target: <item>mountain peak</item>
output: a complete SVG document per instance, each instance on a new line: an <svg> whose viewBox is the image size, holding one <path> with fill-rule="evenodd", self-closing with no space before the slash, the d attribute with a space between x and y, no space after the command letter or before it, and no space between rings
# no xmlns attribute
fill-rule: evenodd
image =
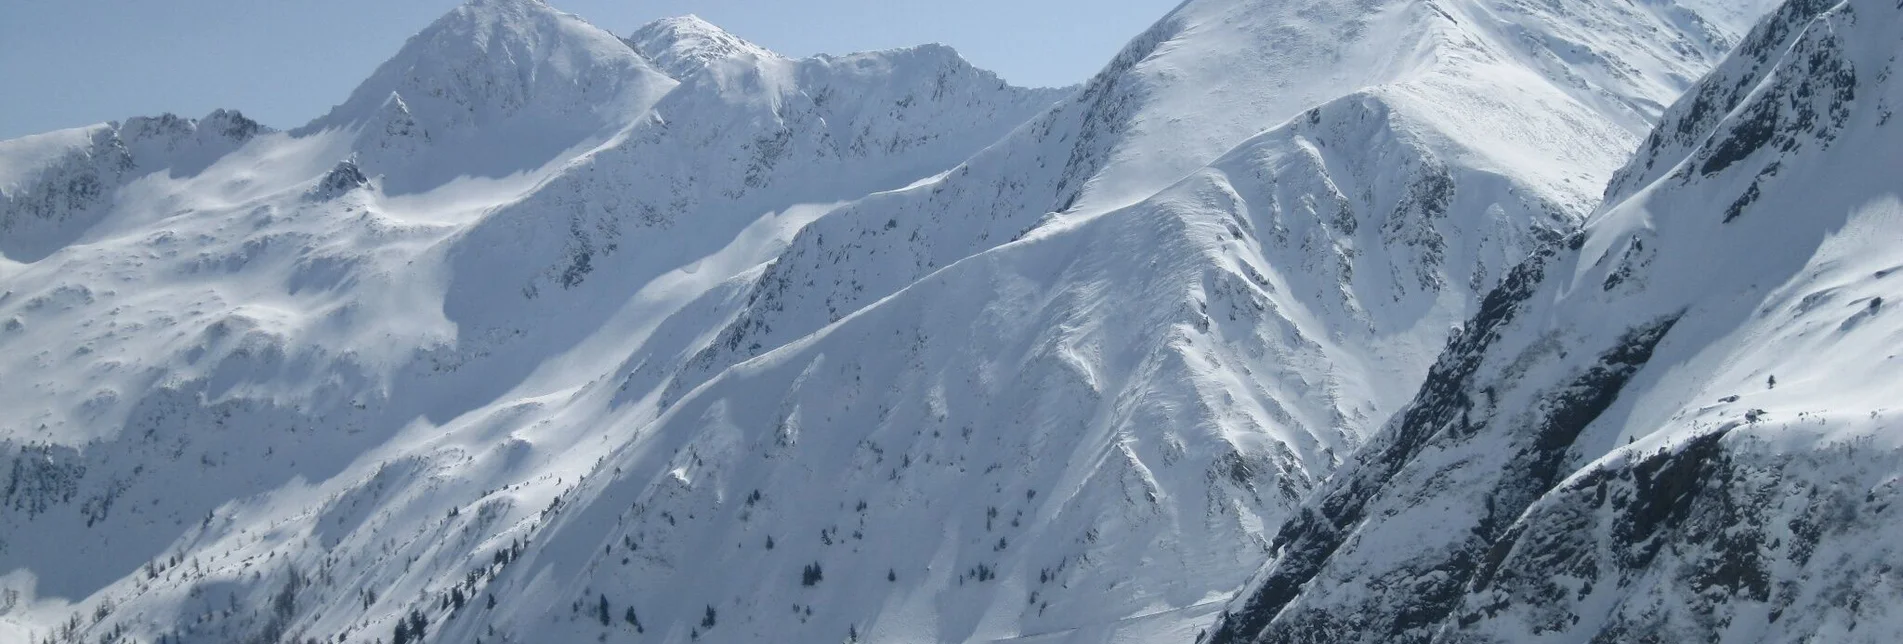
<svg viewBox="0 0 1903 644"><path fill-rule="evenodd" d="M551 6L543 0L469 0L440 18L423 32L462 25L469 25L491 30L500 24L521 22L543 17L557 17L576 18Z"/></svg>
<svg viewBox="0 0 1903 644"><path fill-rule="evenodd" d="M665 31L685 34L694 33L714 33L724 35L730 35L725 30L695 14L690 13L681 15L660 18L652 21L637 30L637 34L649 32L656 32Z"/></svg>
<svg viewBox="0 0 1903 644"><path fill-rule="evenodd" d="M766 58L778 57L774 52L732 34L693 14L655 20L635 31L624 41L671 76L681 78L692 74L714 60L739 56Z"/></svg>
<svg viewBox="0 0 1903 644"><path fill-rule="evenodd" d="M420 124L434 135L490 124L527 112L538 113L553 121L607 126L632 118L673 84L608 32L538 0L469 0L412 36L395 56L384 63L340 105L311 125L310 129L361 124L378 117L392 94L400 95Z"/></svg>

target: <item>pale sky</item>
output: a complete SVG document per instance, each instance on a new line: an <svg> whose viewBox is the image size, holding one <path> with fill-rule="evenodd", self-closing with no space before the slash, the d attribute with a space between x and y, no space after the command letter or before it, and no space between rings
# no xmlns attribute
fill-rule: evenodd
<svg viewBox="0 0 1903 644"><path fill-rule="evenodd" d="M272 127L286 129L303 124L345 98L352 88L415 33L461 0L0 0L0 139L165 111L196 118L216 108L235 108ZM954 46L969 60L1017 84L1055 86L1080 82L1104 65L1121 46L1172 8L1177 0L621 0L549 0L554 5L622 36L655 17L694 13L742 37L787 55L837 53L939 42Z"/></svg>

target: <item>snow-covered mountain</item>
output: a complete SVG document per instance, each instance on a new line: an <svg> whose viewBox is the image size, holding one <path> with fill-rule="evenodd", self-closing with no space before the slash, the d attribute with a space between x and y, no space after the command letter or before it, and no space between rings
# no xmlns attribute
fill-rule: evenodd
<svg viewBox="0 0 1903 644"><path fill-rule="evenodd" d="M622 39L535 0L474 0L425 28L328 115L281 133L223 111L201 120L133 120L0 143L0 517L0 637L45 641L832 641L1191 641L1267 556L1276 527L1422 384L1450 332L1523 257L1571 237L1667 105L1739 40L1763 2L1454 0L1191 0L1168 14L1080 88L1016 89L938 46L792 60L691 17L658 21ZM1684 133L1644 144L1660 159L1699 145ZM1650 182L1635 164L1614 185Z"/></svg>
<svg viewBox="0 0 1903 644"><path fill-rule="evenodd" d="M1890 309L1899 292L1902 141L1892 116L1903 89L1893 78L1903 46L1903 7L1892 0L1790 0L1756 28L1729 60L1678 102L1608 189L1608 205L1580 232L1542 250L1515 269L1448 345L1416 398L1283 527L1274 541L1274 558L1214 632L1214 642L1526 642L1537 641L1888 642L1898 637L1897 520L1891 510L1903 470L1896 420L1899 323Z"/></svg>

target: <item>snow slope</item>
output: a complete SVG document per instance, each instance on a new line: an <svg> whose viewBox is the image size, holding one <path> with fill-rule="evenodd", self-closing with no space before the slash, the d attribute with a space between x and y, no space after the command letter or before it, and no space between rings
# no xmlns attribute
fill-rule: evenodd
<svg viewBox="0 0 1903 644"><path fill-rule="evenodd" d="M657 22L622 40L535 0L475 0L424 29L331 113L297 130L230 136L219 114L184 129L196 145L144 146L116 125L0 143L7 223L34 232L0 251L0 360L1 386L0 635L42 640L329 641L577 641L634 635L669 641L1101 641L1193 638L1265 556L1274 527L1419 385L1449 331L1524 254L1571 233L1657 114L1738 36L1742 12L1709 3L1193 0L1172 12L1079 89L1015 89L939 46L793 60L688 17Z"/></svg>
<svg viewBox="0 0 1903 644"><path fill-rule="evenodd" d="M1894 428L1898 326L1889 310L1902 260L1892 243L1903 218L1894 172L1902 145L1892 114L1903 91L1893 79L1903 31L1903 8L1890 0L1792 1L1759 25L1731 58L1680 101L1612 184L1609 205L1579 233L1536 254L1513 273L1449 345L1413 402L1346 465L1275 538L1275 557L1215 630L1213 642L1892 641L1897 635L1893 499L1902 462Z"/></svg>

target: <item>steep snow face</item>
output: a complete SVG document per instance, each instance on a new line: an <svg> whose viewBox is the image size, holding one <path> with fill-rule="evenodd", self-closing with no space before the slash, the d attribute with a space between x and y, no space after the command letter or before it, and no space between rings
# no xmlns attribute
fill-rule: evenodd
<svg viewBox="0 0 1903 644"><path fill-rule="evenodd" d="M1680 101L1608 193L1618 197L1579 234L1539 252L1510 275L1448 346L1415 399L1277 533L1274 558L1215 630L1214 642L1393 641L1891 641L1903 627L1889 608L1903 598L1892 571L1903 558L1886 536L1900 528L1892 512L1903 455L1895 427L1899 323L1889 311L1903 258L1891 242L1903 224L1903 197L1891 172L1903 143L1894 120L1903 8L1891 0L1792 1L1761 23L1727 62Z"/></svg>
<svg viewBox="0 0 1903 644"><path fill-rule="evenodd" d="M476 0L455 9L409 39L397 55L378 67L344 102L300 132L350 128L360 133L356 150L371 173L387 175L383 187L393 193L430 189L461 175L496 177L532 170L602 140L637 120L676 83L613 35L537 0Z"/></svg>

